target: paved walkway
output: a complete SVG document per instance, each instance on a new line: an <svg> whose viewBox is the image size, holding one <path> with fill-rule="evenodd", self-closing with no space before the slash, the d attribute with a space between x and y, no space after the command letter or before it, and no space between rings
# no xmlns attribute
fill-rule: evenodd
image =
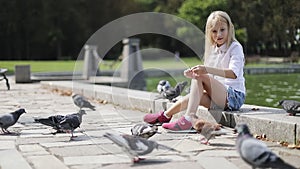
<svg viewBox="0 0 300 169"><path fill-rule="evenodd" d="M251 169L248 165L241 160L235 149L235 134L218 137L212 141L210 146L200 144L199 140L200 134L176 134L166 133L163 129L159 128L161 134L154 135L152 139L181 151L181 153L168 152L155 150L147 156L148 163L136 164L133 166L128 156L117 146L102 136L106 131L115 132L130 133L130 128L135 124L141 122L145 113L140 111L125 109L114 105L101 103L95 99L91 101L96 107L96 111L87 110L87 114L83 118L83 122L81 126L75 133L78 137L73 141L69 141L70 134L58 134L54 135L50 134L52 131L49 127L34 123L33 117L45 117L56 114L65 114L77 112L78 108L73 104L69 90L52 90L44 88L39 83L23 84L15 84L11 78L11 90L7 91L4 83L0 83L0 96L1 107L0 114L8 113L22 107L26 109L27 113L22 115L17 124L8 129L19 134L9 135L0 134L0 169L84 169L109 168L113 169L118 168L129 168L133 167L137 169L148 168L166 169L167 168L180 169L184 168L195 169L214 169L218 168L227 169ZM283 147L276 143L268 142L267 143L275 153L279 155L286 161L300 168L300 151Z"/></svg>

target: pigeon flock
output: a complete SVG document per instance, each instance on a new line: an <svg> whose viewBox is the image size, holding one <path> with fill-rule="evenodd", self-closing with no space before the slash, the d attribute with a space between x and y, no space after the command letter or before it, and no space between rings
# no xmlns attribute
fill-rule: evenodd
<svg viewBox="0 0 300 169"><path fill-rule="evenodd" d="M52 127L56 132L52 134L61 133L71 133L71 137L70 140L71 140L75 137L74 134L74 130L80 127L80 125L82 122L82 116L87 113L84 111L86 110L82 110L82 108L89 108L93 110L95 110L95 106L94 106L87 100L81 96L77 94L76 93L76 97L72 97L75 104L75 105L79 107L80 109L78 112L66 115L54 115L44 118L35 118L34 121L41 124ZM0 126L3 133L4 134L11 134L11 132L7 130L10 127L17 123L17 122L22 114L26 112L24 108L22 108L12 112L8 113L0 116Z"/></svg>
<svg viewBox="0 0 300 169"><path fill-rule="evenodd" d="M130 130L132 134L117 134L110 132L106 132L103 136L122 148L127 155L131 158L133 163L137 163L146 158L140 157L151 153L154 149L170 151L180 153L180 151L152 140L151 137L158 133L158 126L145 123L140 123L134 125ZM253 137L247 125L248 124L237 124L234 130L238 134L236 138L236 149L242 159L253 168L269 168L292 169L296 169L294 167L284 161L269 149L265 143ZM79 107L79 111L71 114L63 115L54 115L47 117L34 119L35 122L51 127L57 131L52 134L60 133L71 133L70 140L74 139L74 131L79 128L82 122L82 118L86 113L85 108L95 111L95 106L90 103L86 98L78 94L73 94L72 97L74 104ZM223 130L222 126L218 124L214 124L198 119L194 124L193 128L205 138L200 140L200 143L209 145L209 141L217 136L229 134L227 130ZM188 83L186 81L178 83L173 89L167 80L161 80L157 86L157 90L164 99L168 99L170 101L174 101L181 93ZM1 129L4 134L11 134L8 128L16 124L21 115L27 112L22 108L15 111L0 116L0 125ZM300 102L292 100L281 100L279 103L287 113L294 116L298 113L300 113Z"/></svg>

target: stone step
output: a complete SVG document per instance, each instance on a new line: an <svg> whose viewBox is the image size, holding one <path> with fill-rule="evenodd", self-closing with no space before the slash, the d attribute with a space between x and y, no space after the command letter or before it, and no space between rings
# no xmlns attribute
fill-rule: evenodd
<svg viewBox="0 0 300 169"><path fill-rule="evenodd" d="M197 114L200 117L210 121L219 123L226 126L234 128L237 123L247 123L252 133L259 135L264 135L269 139L275 141L284 141L290 143L298 143L300 140L300 124L299 115L295 116L287 116L287 113L281 109L244 104L240 111L229 112L220 110L212 110L208 111L206 108L199 106ZM53 82L41 82L42 85L46 87L72 90L73 92L80 93L87 97L105 100L109 103L121 106L125 108L134 109L150 113L157 112L161 110L165 110L174 104L165 99L154 99L159 95L156 93L148 92L116 87L90 84L88 83L65 81ZM173 118L175 119L180 117L185 112L180 112Z"/></svg>

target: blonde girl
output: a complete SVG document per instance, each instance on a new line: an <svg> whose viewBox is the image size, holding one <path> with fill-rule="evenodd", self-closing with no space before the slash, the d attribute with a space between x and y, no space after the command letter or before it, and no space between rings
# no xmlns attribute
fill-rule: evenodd
<svg viewBox="0 0 300 169"><path fill-rule="evenodd" d="M224 110L239 110L244 103L246 94L244 74L243 70L244 66L244 55L242 46L235 38L235 32L234 27L228 14L223 11L213 11L207 19L205 33L206 37L205 42L204 65L197 65L184 71L184 75L189 78L191 78L191 89L190 93L174 104L168 110L159 112L154 114L148 114L144 116L144 121L151 124L161 123L163 128L171 130L188 130L192 128L198 106L201 105L209 109L212 108L218 107ZM179 119L171 123L170 121L173 115L186 109L186 114Z"/></svg>

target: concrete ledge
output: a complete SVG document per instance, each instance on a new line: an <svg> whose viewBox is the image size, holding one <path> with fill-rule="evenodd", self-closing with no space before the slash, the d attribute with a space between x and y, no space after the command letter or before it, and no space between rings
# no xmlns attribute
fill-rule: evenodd
<svg viewBox="0 0 300 169"><path fill-rule="evenodd" d="M251 105L243 105L240 111L229 112L220 110L207 110L206 108L199 106L197 113L198 116L212 122L216 122L229 127L233 127L238 123L247 123L254 134L260 135L265 134L268 139L275 141L285 141L291 143L296 143L300 141L300 121L299 116L287 116L287 113L283 110L274 108ZM155 100L154 98L159 95L156 93L134 90L123 88L109 86L97 85L86 83L67 81L51 82L41 81L42 86L54 89L67 89L77 93L80 93L87 97L105 100L109 103L121 106L128 109L134 109L146 112L157 112L161 110L165 110L174 104L165 99L161 99ZM186 112L181 112L175 115L173 119L178 118Z"/></svg>

